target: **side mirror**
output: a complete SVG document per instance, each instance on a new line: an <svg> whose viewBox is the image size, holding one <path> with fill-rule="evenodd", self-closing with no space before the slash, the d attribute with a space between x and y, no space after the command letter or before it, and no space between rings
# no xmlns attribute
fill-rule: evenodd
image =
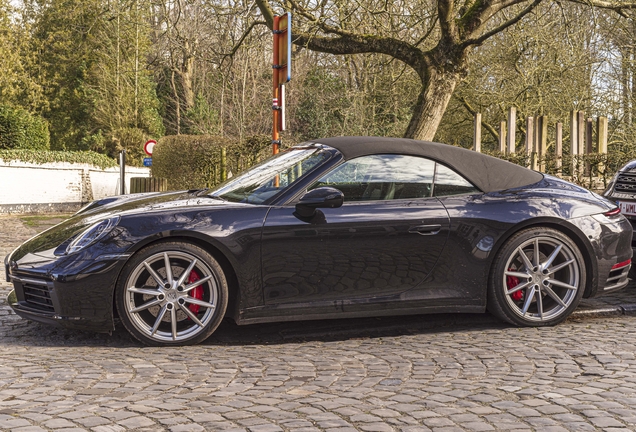
<svg viewBox="0 0 636 432"><path fill-rule="evenodd" d="M303 195L295 206L297 215L306 218L311 218L315 213L317 208L337 208L343 205L344 199L344 194L340 190L330 187L322 187L312 190Z"/></svg>

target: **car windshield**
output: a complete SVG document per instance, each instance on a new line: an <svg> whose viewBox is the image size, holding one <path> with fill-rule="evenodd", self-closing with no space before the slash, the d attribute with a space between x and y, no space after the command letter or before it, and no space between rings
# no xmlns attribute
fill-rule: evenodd
<svg viewBox="0 0 636 432"><path fill-rule="evenodd" d="M329 152L317 147L296 147L282 152L251 168L238 176L227 181L219 186L211 195L233 202L260 204L288 188L314 168L329 158Z"/></svg>

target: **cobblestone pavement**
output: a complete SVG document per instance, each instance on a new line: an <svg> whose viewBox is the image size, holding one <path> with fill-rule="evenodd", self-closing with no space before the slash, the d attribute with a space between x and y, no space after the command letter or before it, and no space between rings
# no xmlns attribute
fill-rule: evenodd
<svg viewBox="0 0 636 432"><path fill-rule="evenodd" d="M198 346L182 348L140 348L120 327L111 336L57 329L20 319L6 305L8 283L0 281L0 430L31 431L81 431L168 430L172 431L229 430L261 432L286 431L462 431L520 430L551 431L636 431L636 316L631 315L636 299L634 288L601 300L584 301L579 314L556 328L518 329L503 325L488 315L448 315L346 320L242 326L224 322L211 339ZM0 251L1 257L36 231L14 217L0 217Z"/></svg>

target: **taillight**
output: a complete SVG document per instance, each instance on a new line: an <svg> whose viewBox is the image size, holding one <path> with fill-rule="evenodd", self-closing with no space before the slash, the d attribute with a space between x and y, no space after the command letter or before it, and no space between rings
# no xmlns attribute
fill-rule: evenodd
<svg viewBox="0 0 636 432"><path fill-rule="evenodd" d="M615 208L602 214L607 217L612 217L617 216L621 214L620 208L618 207Z"/></svg>
<svg viewBox="0 0 636 432"><path fill-rule="evenodd" d="M631 260L627 260L620 263L613 265L611 270L619 269L625 267L630 264L631 264Z"/></svg>

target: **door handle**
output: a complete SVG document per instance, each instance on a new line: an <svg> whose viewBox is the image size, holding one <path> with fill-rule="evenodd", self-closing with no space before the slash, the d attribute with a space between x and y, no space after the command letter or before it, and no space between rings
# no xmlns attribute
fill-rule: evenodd
<svg viewBox="0 0 636 432"><path fill-rule="evenodd" d="M440 232L441 228L441 224L433 224L429 225L422 225L410 228L408 233L414 233L422 235L434 235Z"/></svg>

